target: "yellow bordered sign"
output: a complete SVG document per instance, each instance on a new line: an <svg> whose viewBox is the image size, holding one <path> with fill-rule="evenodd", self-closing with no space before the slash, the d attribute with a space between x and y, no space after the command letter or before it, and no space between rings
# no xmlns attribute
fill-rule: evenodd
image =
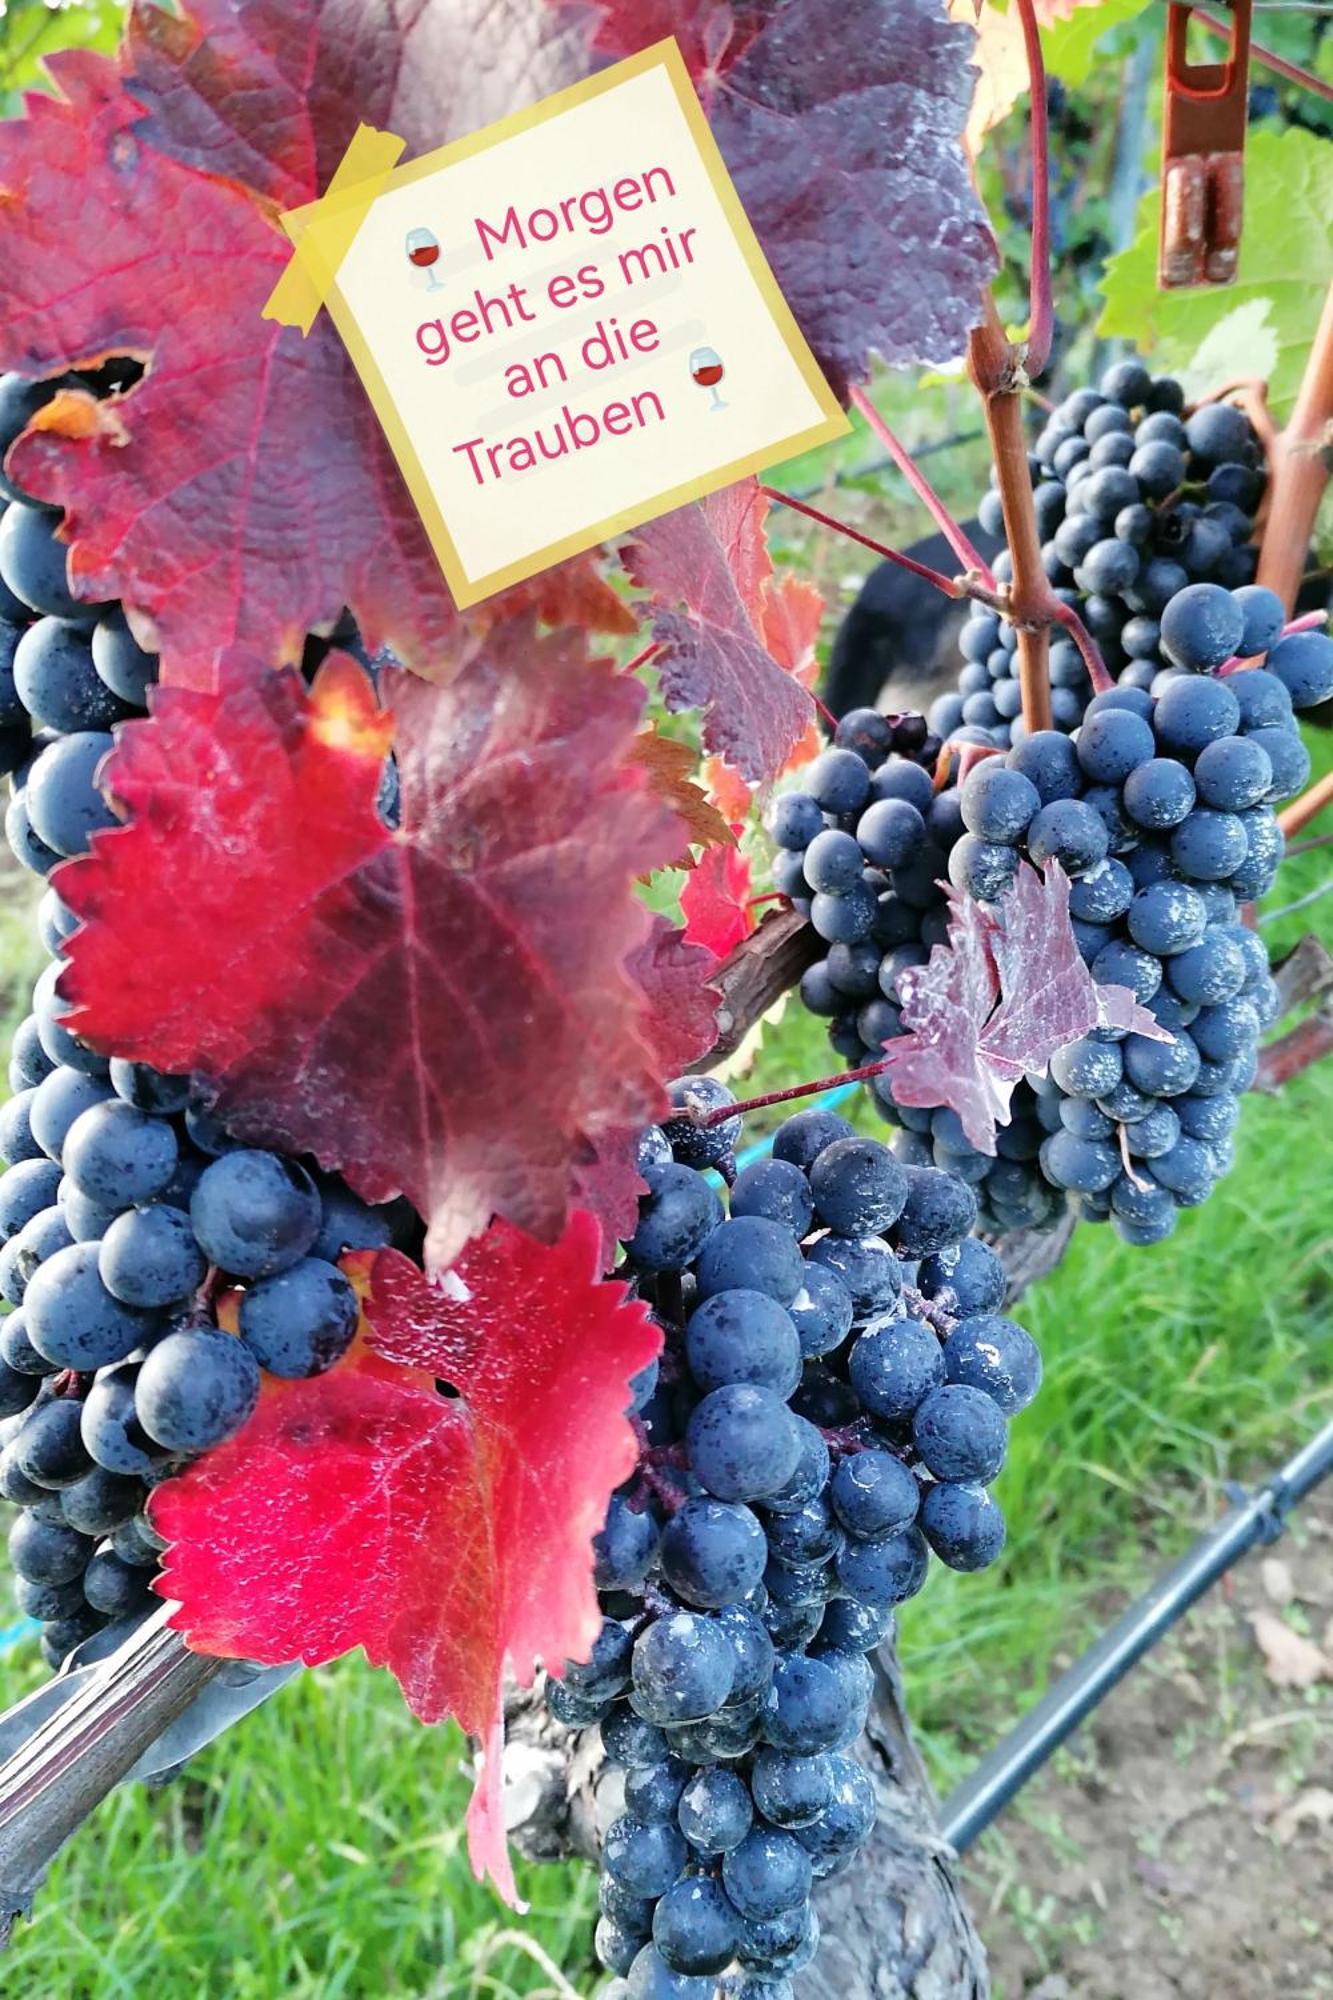
<svg viewBox="0 0 1333 2000"><path fill-rule="evenodd" d="M776 283L723 162L673 37L532 106L404 166L399 138L361 126L324 197L281 217L294 254L265 314L308 332L322 304L328 309L375 406L459 608L850 428Z"/></svg>

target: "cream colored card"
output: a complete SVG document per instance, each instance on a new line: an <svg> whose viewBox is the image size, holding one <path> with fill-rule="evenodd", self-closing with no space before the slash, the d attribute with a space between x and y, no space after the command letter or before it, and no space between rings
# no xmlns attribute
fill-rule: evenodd
<svg viewBox="0 0 1333 2000"><path fill-rule="evenodd" d="M392 167L400 143L363 130L325 200L284 217L314 299L326 303L377 408L459 606L466 607L591 546L849 428L781 295L722 161L673 38L501 122L403 167Z"/></svg>

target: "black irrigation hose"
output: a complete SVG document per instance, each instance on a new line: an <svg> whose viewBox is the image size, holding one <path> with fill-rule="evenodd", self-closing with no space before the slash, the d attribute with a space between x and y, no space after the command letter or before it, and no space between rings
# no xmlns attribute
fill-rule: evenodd
<svg viewBox="0 0 1333 2000"><path fill-rule="evenodd" d="M1333 1424L1332 1420L1252 1495L1231 1488L1235 1502L1228 1513L1122 1615L989 1753L941 1805L941 1835L957 1852L964 1852L1013 1799L1021 1788L1131 1668L1244 1553L1281 1535L1287 1516L1333 1469Z"/></svg>

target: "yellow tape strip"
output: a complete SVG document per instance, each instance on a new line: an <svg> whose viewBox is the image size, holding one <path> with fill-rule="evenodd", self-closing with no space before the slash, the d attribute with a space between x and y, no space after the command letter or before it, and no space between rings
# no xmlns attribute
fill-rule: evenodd
<svg viewBox="0 0 1333 2000"><path fill-rule="evenodd" d="M337 276L338 269L373 203L383 190L405 148L405 140L363 124L358 127L323 197L280 215L279 219L293 246L292 258L263 308L263 316L284 325L299 327L307 336Z"/></svg>

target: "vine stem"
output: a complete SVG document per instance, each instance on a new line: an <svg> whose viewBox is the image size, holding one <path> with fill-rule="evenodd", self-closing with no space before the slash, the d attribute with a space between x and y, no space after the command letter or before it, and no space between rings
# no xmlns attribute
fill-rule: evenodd
<svg viewBox="0 0 1333 2000"><path fill-rule="evenodd" d="M1015 0L1024 40L1030 87L1031 213L1030 314L1025 353L1025 372L1030 379L1042 373L1049 359L1054 323L1050 245L1049 199L1049 145L1046 83L1040 33L1033 0Z"/></svg>
<svg viewBox="0 0 1333 2000"><path fill-rule="evenodd" d="M814 707L831 733L836 732L839 719L814 689L809 690Z"/></svg>
<svg viewBox="0 0 1333 2000"><path fill-rule="evenodd" d="M1008 610L1018 634L1018 663L1023 718L1029 732L1049 729L1052 723L1049 675L1049 629L1058 603L1043 569L1023 427L1020 390L1024 379L1017 355L1004 331L993 297L986 293L983 318L969 338L969 369L982 401L990 439L1013 573Z"/></svg>
<svg viewBox="0 0 1333 2000"><path fill-rule="evenodd" d="M1333 289L1330 285L1291 418L1270 455L1271 482L1257 580L1275 591L1289 610L1293 608L1304 572L1311 534L1330 471L1330 440L1333 436Z"/></svg>
<svg viewBox="0 0 1333 2000"><path fill-rule="evenodd" d="M1333 772L1329 772L1277 815L1277 825L1285 836L1299 832L1333 802Z"/></svg>
<svg viewBox="0 0 1333 2000"><path fill-rule="evenodd" d="M1323 834L1290 844L1286 849L1284 859L1290 859L1303 852L1319 849L1333 844L1333 834Z"/></svg>
<svg viewBox="0 0 1333 2000"><path fill-rule="evenodd" d="M998 593L979 580L970 578L951 578L895 550L871 536L795 495L767 486L761 486L761 491L768 499L789 507L915 574L952 598L974 597L994 608L999 608Z"/></svg>
<svg viewBox="0 0 1333 2000"><path fill-rule="evenodd" d="M998 592L997 579L962 527L955 519L869 397L860 387L852 386L849 399L863 417L874 435L889 453L895 464L932 515L963 567L976 573L987 588Z"/></svg>
<svg viewBox="0 0 1333 2000"><path fill-rule="evenodd" d="M1284 638L1296 633L1321 628L1327 624L1329 615L1327 611L1318 610L1304 614L1285 623L1279 636ZM1215 670L1218 678L1249 669L1262 661L1263 655L1244 656L1234 655Z"/></svg>
<svg viewBox="0 0 1333 2000"><path fill-rule="evenodd" d="M622 673L627 676L649 662L660 649L660 642L654 641L647 645L624 665Z"/></svg>
<svg viewBox="0 0 1333 2000"><path fill-rule="evenodd" d="M729 1119L777 1104L820 1093L847 1083L870 1079L889 1070L894 1059L887 1056L872 1063L841 1071L832 1075L722 1106L697 1122L705 1129L724 1123Z"/></svg>
<svg viewBox="0 0 1333 2000"><path fill-rule="evenodd" d="M1069 632L1083 659L1095 694L1110 692L1116 685L1115 680L1106 667L1095 640L1073 608L1052 594L1054 618Z"/></svg>

